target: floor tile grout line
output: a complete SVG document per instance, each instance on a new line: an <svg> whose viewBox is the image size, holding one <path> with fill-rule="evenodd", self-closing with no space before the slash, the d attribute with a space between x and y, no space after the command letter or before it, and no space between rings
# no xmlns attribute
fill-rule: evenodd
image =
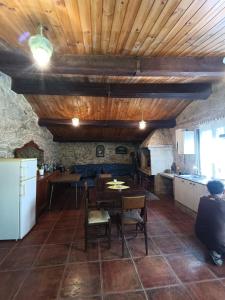
<svg viewBox="0 0 225 300"><path fill-rule="evenodd" d="M214 278L202 280L189 281L185 282L181 281L181 284L179 283L172 285L157 287L149 288L145 289L135 290L120 291L105 293L102 290L101 294L95 295L101 297L101 299L103 299L105 295L111 294L126 293L137 291L141 291L146 293L145 290L153 290L155 289L169 287L182 285L183 286L187 289L188 285L189 284L209 282L214 282L216 281L223 285L222 281L225 277L216 277L219 275L214 274L208 266L206 264L207 269L212 273ZM166 254L161 251L158 247L157 244L156 246L159 250L160 255L152 255L149 257L157 256L161 256L164 258L175 273L176 274L172 267L167 260L168 257L174 255L194 255L192 252L188 253L172 253ZM59 265L48 265L46 266L38 266L34 268L44 268L55 267ZM125 259L127 260L131 260L136 267L135 262L134 255L130 254L130 258ZM175 235L185 247L185 248L189 249L189 247L181 240L180 239L180 235ZM31 270L35 267L30 267L32 268L24 269L22 270L27 271L26 277L26 279L29 274L30 270ZM64 266L64 270L63 274L65 272L66 266L70 265L71 263L67 262L69 263L61 264L60 265L60 266ZM80 262L72 262L73 265L74 264L81 263L79 264L85 263L89 263L90 261L82 261ZM72 244L75 242L73 238L71 242L70 241L70 246L69 250L71 254ZM100 262L100 264L102 264L104 260L102 260L102 256L101 256L98 261L91 261L92 262ZM35 260L36 262L38 255L39 257L41 252L42 246L39 250L39 251ZM104 259L107 261L119 260L116 258L114 259ZM26 246L26 245L23 247L33 247L38 245L30 245ZM50 231L54 230L57 222L56 220L55 224ZM15 270L6 270L4 271L0 271L0 272L17 271ZM131 249L127 246L128 252L130 253ZM12 252L12 249L17 247L17 245L14 245L11 249ZM60 283L63 279L63 275L62 273ZM46 239L42 244L49 245L51 244L45 244ZM74 237L76 231L76 229L73 234L73 237ZM100 248L99 247L99 242L98 245L98 253ZM139 277L138 277L141 284L142 284L142 282ZM188 234L184 234L184 236L188 236ZM63 215L62 211L61 213L61 217ZM61 288L57 291L60 292ZM69 251L68 254L67 259L69 256ZM161 235L156 235L159 236L163 236ZM151 240L153 239L150 236ZM57 246L59 243L56 243ZM60 244L64 244L65 243L60 243ZM59 220L60 216L58 216ZM126 240L126 244L128 243ZM193 295L189 296L193 297ZM46 240L48 237L47 235Z"/></svg>
<svg viewBox="0 0 225 300"><path fill-rule="evenodd" d="M100 275L100 286L101 300L105 299L104 298L103 296L104 292L103 274L102 266L102 262L101 247L99 239L98 242L98 255L99 259Z"/></svg>
<svg viewBox="0 0 225 300"><path fill-rule="evenodd" d="M156 290L164 288L179 287L180 285L180 283L176 283L174 284L170 284L159 286L158 286L147 288L144 290L149 291Z"/></svg>
<svg viewBox="0 0 225 300"><path fill-rule="evenodd" d="M210 268L206 262L199 260L200 259L193 254L195 253L191 251L183 254L179 253L175 253L163 254L164 258L175 256L181 255L184 256L194 256L196 259L197 260L201 262L202 264L209 272L213 277L213 278L217 279L219 278ZM186 248L189 250L187 246Z"/></svg>
<svg viewBox="0 0 225 300"><path fill-rule="evenodd" d="M51 229L46 237L46 239L44 241L37 254L36 257L28 270L26 276L25 275L24 279L19 286L12 299L15 299L19 293L25 281L28 277L31 271L32 271L32 266L33 268L35 267L35 263L37 260L41 252L45 245L45 242L53 230L54 226L53 225L52 229Z"/></svg>
<svg viewBox="0 0 225 300"><path fill-rule="evenodd" d="M205 262L203 262L205 266L211 274L215 279L218 279L221 278L217 276L215 272L214 274L214 271L210 269L210 266ZM194 254L193 254L196 258L197 259L198 259Z"/></svg>
<svg viewBox="0 0 225 300"><path fill-rule="evenodd" d="M165 256L163 254L163 257L165 261L174 275L175 277L183 288L187 291L188 294L191 298L192 299L194 300L194 296L190 293L189 288L188 290L183 282L176 273L173 269L171 265L169 263Z"/></svg>
<svg viewBox="0 0 225 300"><path fill-rule="evenodd" d="M10 248L9 249L9 251L5 257L4 256L2 260L0 260L0 267L1 265L4 261L11 253L15 248L17 248L20 242L20 240L15 240L15 245L14 245ZM8 249L7 247L5 248L0 248L3 249ZM9 241L11 241L10 239Z"/></svg>
<svg viewBox="0 0 225 300"><path fill-rule="evenodd" d="M221 282L225 279L223 278L219 278L219 280L224 287L225 287L225 283Z"/></svg>
<svg viewBox="0 0 225 300"><path fill-rule="evenodd" d="M156 243L153 238L150 238L152 243L156 248L157 249L158 249L160 254L156 256L163 256L163 253L160 248Z"/></svg>
<svg viewBox="0 0 225 300"><path fill-rule="evenodd" d="M27 269L27 273L24 277L24 278L20 284L17 290L12 297L12 300L14 300L17 296L19 293L19 292L21 289L25 281L28 277L30 273L31 270L29 269L28 271Z"/></svg>
<svg viewBox="0 0 225 300"><path fill-rule="evenodd" d="M0 267L1 265L5 260L11 253L16 247L16 243L13 247L9 248L9 250L10 251L6 254L7 255L3 257L1 261L0 259ZM4 248L4 249L8 249L8 248Z"/></svg>
<svg viewBox="0 0 225 300"><path fill-rule="evenodd" d="M185 285L183 283L177 275L167 260L165 255L164 254L159 247L159 250L162 255L161 255L166 263L167 264L174 275L176 279L179 283L181 285L186 289ZM190 294L188 290L188 293L193 300L193 296L191 295ZM155 242L154 241L153 239L153 244L155 244L157 246Z"/></svg>
<svg viewBox="0 0 225 300"><path fill-rule="evenodd" d="M23 271L27 272L19 286L17 290L12 297L13 300L18 294L20 290L31 271L31 270L35 269L35 265L34 265L41 252L41 251L44 246L46 241L51 233L54 229L55 225L62 215L62 211L54 222L54 224L51 228L50 230L42 230L45 231L49 231L49 232L45 239L43 243L34 245L25 245L19 248L25 248L36 247L42 245L37 253L37 255L32 264L32 265L27 268L11 269L2 270L0 271L1 273L8 272ZM15 244L12 248L11 246L9 253L5 256L1 262L1 263L10 255L13 250L17 248L18 250L20 242L19 244ZM56 267L56 265L49 265L45 266L37 266L37 268L41 268Z"/></svg>
<svg viewBox="0 0 225 300"><path fill-rule="evenodd" d="M196 283L199 284L197 283L211 282L220 281L220 278L213 278L209 279L205 279L201 280L189 281L184 282L185 286L187 284L192 284Z"/></svg>
<svg viewBox="0 0 225 300"><path fill-rule="evenodd" d="M166 263L169 267L172 272L179 283L179 284L183 286L184 289L185 287L185 290L188 290L183 283L177 275L167 260L165 254L161 251L162 250L158 247L161 254ZM152 239L153 243L153 244L157 246L156 242ZM193 297L194 296L190 295L189 290L188 293L193 300ZM187 248L186 245L181 242L183 246L184 244L185 248Z"/></svg>
<svg viewBox="0 0 225 300"><path fill-rule="evenodd" d="M144 287L141 279L138 272L133 256L129 248L126 238L125 239L125 244L129 253L131 261L132 261L133 265L139 281L141 285L142 290L144 293L146 300L148 300L148 297Z"/></svg>
<svg viewBox="0 0 225 300"><path fill-rule="evenodd" d="M131 289L120 291L112 291L104 293L103 292L103 297L105 296L112 295L123 294L121 295L129 293L143 292L145 294L143 289L141 288L138 289Z"/></svg>
<svg viewBox="0 0 225 300"><path fill-rule="evenodd" d="M117 260L115 261L119 260L123 261L130 260L130 258L128 257L126 258L110 258L106 259L108 258L101 260L104 261L114 261ZM154 257L163 256L161 254L153 254L155 255L151 255L149 256ZM133 256L135 259L143 257L144 256Z"/></svg>
<svg viewBox="0 0 225 300"><path fill-rule="evenodd" d="M36 257L33 262L31 266L34 267L35 267L35 264L39 257L43 249L46 245L46 242L53 231L55 226L56 225L54 225L51 230L50 230L48 234L44 240L41 247L40 248ZM58 216L58 218L57 221L59 218Z"/></svg>
<svg viewBox="0 0 225 300"><path fill-rule="evenodd" d="M20 247L19 247L21 240L18 240L14 246L10 248L8 254L4 257L3 258L0 262L0 266L4 261L11 253L14 249L23 248L29 247L33 247L37 246L36 247L43 244L44 243L38 244L25 245ZM45 231L49 231L47 230L42 230ZM2 272L1 269L0 272ZM46 239L48 236L47 234L47 236ZM6 249L8 248L3 248ZM9 271L8 269L7 271Z"/></svg>
<svg viewBox="0 0 225 300"><path fill-rule="evenodd" d="M76 232L75 228L74 231L74 232L72 236L70 244L70 248L68 252L66 260L64 265L64 269L62 274L61 279L59 283L56 299L60 299L60 295L62 287L62 286L66 272L66 271L70 265L69 263L70 255L72 250L72 246Z"/></svg>

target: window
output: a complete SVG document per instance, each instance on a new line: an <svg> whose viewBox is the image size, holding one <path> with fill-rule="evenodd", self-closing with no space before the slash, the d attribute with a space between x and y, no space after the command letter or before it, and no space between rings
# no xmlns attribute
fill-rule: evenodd
<svg viewBox="0 0 225 300"><path fill-rule="evenodd" d="M225 118L220 120L216 120L200 126L200 131L199 129L200 137L200 144L199 142L200 150L199 152L200 156L200 166L201 174L211 178L212 177L214 178L225 179L225 138L221 138L220 136L225 133Z"/></svg>

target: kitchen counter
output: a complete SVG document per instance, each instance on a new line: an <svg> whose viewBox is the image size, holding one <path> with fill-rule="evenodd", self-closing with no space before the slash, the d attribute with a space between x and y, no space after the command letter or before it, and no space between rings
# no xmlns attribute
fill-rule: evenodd
<svg viewBox="0 0 225 300"><path fill-rule="evenodd" d="M167 173L163 172L164 173L160 173L160 176L171 179L172 181L174 178L174 176L188 180L194 182L205 185L209 182L207 181L214 180L206 177L207 176L195 175L188 174L184 175L180 175L171 173ZM220 180L224 185L225 185L225 180Z"/></svg>
<svg viewBox="0 0 225 300"><path fill-rule="evenodd" d="M167 173L163 172L165 173L160 173L160 176L171 179L172 181L174 178L174 176L188 180L194 182L206 185L207 183L210 179L206 178L206 176L194 175L189 174L187 175L180 175L171 173Z"/></svg>
<svg viewBox="0 0 225 300"><path fill-rule="evenodd" d="M206 187L203 188L207 189L206 186L208 181L212 180L214 180L205 176L197 175L185 174L187 175L182 175L170 173L168 173L162 172L164 173L159 173L159 176L156 177L156 179L158 187L158 193L167 194L171 194L174 178L179 178L184 179L191 182L193 182L189 184L195 183L198 184L203 185ZM220 180L224 185L225 185L225 180Z"/></svg>
<svg viewBox="0 0 225 300"><path fill-rule="evenodd" d="M59 176L60 172L57 170L58 171L50 172L45 172L44 175L39 175L37 171L37 181L40 181L45 180L53 175L56 176L58 174Z"/></svg>
<svg viewBox="0 0 225 300"><path fill-rule="evenodd" d="M178 177L194 182L205 185L209 182L207 181L214 180L206 177L207 176L195 175L181 175L175 174L176 177ZM220 180L224 185L225 185L225 180Z"/></svg>
<svg viewBox="0 0 225 300"><path fill-rule="evenodd" d="M172 181L174 178L174 174L172 173L168 173L162 172L164 173L160 173L160 176L171 179Z"/></svg>
<svg viewBox="0 0 225 300"><path fill-rule="evenodd" d="M181 175L175 174L175 176L181 178L194 182L201 184L206 185L210 179L205 176L195 175Z"/></svg>

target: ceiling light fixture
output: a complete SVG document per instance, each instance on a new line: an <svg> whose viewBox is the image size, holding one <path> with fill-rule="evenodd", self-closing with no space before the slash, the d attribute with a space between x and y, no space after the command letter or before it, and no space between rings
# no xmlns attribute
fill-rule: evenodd
<svg viewBox="0 0 225 300"><path fill-rule="evenodd" d="M143 120L142 119L139 123L139 129L144 130L146 127L146 122Z"/></svg>
<svg viewBox="0 0 225 300"><path fill-rule="evenodd" d="M47 66L49 62L53 52L53 47L51 43L47 38L43 36L43 27L41 24L38 28L39 33L36 35L30 37L28 41L29 46L33 56L36 62L39 66L43 68Z"/></svg>
<svg viewBox="0 0 225 300"><path fill-rule="evenodd" d="M80 123L79 118L75 118L77 117L73 118L72 119L72 125L76 127L80 126L79 125L79 121Z"/></svg>
<svg viewBox="0 0 225 300"><path fill-rule="evenodd" d="M139 129L144 130L146 127L146 123L143 119L143 109L142 112L142 119L139 123Z"/></svg>

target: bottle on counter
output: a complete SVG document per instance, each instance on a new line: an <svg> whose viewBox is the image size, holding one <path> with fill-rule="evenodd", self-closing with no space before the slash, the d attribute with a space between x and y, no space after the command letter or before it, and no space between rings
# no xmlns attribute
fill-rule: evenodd
<svg viewBox="0 0 225 300"><path fill-rule="evenodd" d="M176 173L177 171L177 167L175 162L173 162L171 166L171 173Z"/></svg>

